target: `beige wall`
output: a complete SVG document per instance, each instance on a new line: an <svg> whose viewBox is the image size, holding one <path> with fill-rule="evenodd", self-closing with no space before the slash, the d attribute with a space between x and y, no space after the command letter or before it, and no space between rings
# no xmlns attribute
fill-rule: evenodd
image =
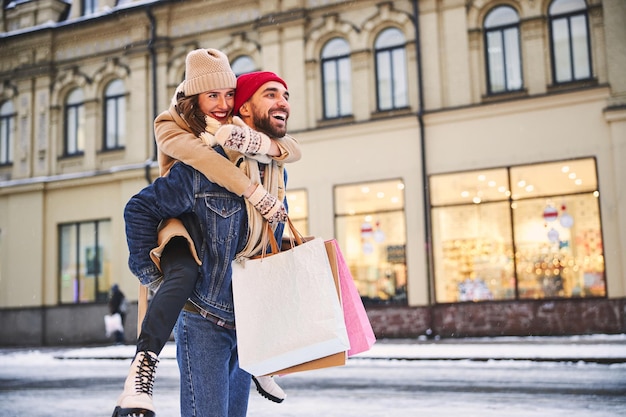
<svg viewBox="0 0 626 417"><path fill-rule="evenodd" d="M184 72L185 53L200 46L224 49L231 59L243 54L252 56L261 69L276 71L286 79L290 87L292 110L289 126L302 145L303 160L288 167L291 186L308 192L310 232L329 238L334 234L333 186L344 184L399 178L405 183L405 208L410 306L423 306L429 303L425 247L423 185L418 111L417 52L422 58L427 173L433 174L582 157L597 157L609 298L626 297L626 167L626 111L625 37L626 3L621 0L589 0L594 82L557 90L551 84L549 37L545 17L548 1L524 0L489 1L419 0L421 45L416 47L411 1L361 0L357 2L298 0L189 1L181 2L156 2L150 7L157 21L157 39L153 44L158 66L156 95L158 111L165 109ZM129 272L122 214L127 199L146 184L143 165L153 154L153 99L148 10L140 1L121 11L108 2L109 10L97 18L78 18L80 12L73 7L69 20L55 28L32 28L20 34L10 32L0 39L0 101L11 98L17 107L14 166L0 168L0 308L55 306L57 302L57 225L61 222L111 218L114 254L113 275L131 299L137 298L137 281ZM481 27L485 14L494 4L511 4L521 13L521 41L525 91L502 98L486 97L484 49ZM401 29L406 37L409 109L377 115L372 43L377 31L389 25ZM353 116L337 121L323 121L319 55L324 43L337 35L349 41L352 50ZM101 96L106 83L117 76L123 80L128 93L126 150L102 153L99 149L102 133ZM84 158L60 158L63 133L63 98L75 85L84 88L87 108L88 142ZM53 16L61 1L41 2Z"/></svg>

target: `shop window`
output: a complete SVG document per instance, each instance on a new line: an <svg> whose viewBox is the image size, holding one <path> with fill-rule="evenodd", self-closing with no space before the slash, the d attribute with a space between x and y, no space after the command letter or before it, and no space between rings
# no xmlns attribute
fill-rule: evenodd
<svg viewBox="0 0 626 417"><path fill-rule="evenodd" d="M297 231L304 236L309 235L309 229L308 220L309 216L308 207L308 196L306 190L294 190L288 189L287 194L287 205L289 216ZM287 227L285 232L289 232Z"/></svg>
<svg viewBox="0 0 626 417"><path fill-rule="evenodd" d="M382 111L407 107L408 103L406 64L405 39L401 31L395 28L389 28L382 31L375 41L376 76L377 84L377 102L378 110Z"/></svg>
<svg viewBox="0 0 626 417"><path fill-rule="evenodd" d="M603 249L595 162L594 158L442 175L435 175L430 178L436 299L439 303L468 301L592 297L606 297Z"/></svg>
<svg viewBox="0 0 626 417"><path fill-rule="evenodd" d="M106 301L108 290L111 284L110 267L111 239L111 224L109 220L65 224L59 225L59 302L63 304L97 302Z"/></svg>
<svg viewBox="0 0 626 417"><path fill-rule="evenodd" d="M236 76L243 74L252 72L256 70L256 67L251 57L244 55L245 56L240 56L233 61L231 67Z"/></svg>
<svg viewBox="0 0 626 417"><path fill-rule="evenodd" d="M553 79L555 83L565 83L592 78L591 63L591 54L588 24L588 13L585 0L554 0L549 7L549 15L552 59Z"/></svg>
<svg viewBox="0 0 626 417"><path fill-rule="evenodd" d="M485 18L485 36L488 88L488 94L516 91L522 89L522 78L519 29L519 17L515 9L509 6L499 6L490 11Z"/></svg>
<svg viewBox="0 0 626 417"><path fill-rule="evenodd" d="M105 117L104 150L111 150L124 148L125 143L126 113L126 99L124 86L122 80L116 79L109 83L105 89L104 108Z"/></svg>
<svg viewBox="0 0 626 417"><path fill-rule="evenodd" d="M64 156L82 155L84 151L85 139L85 114L84 95L82 89L76 88L68 94L65 104L65 129Z"/></svg>
<svg viewBox="0 0 626 417"><path fill-rule="evenodd" d="M343 38L334 38L325 44L322 50L321 59L322 84L324 108L324 118L328 119L352 115L351 88L351 74L350 51L348 43Z"/></svg>
<svg viewBox="0 0 626 417"><path fill-rule="evenodd" d="M10 165L13 161L13 146L15 123L15 110L12 101L5 101L0 108L0 165Z"/></svg>
<svg viewBox="0 0 626 417"><path fill-rule="evenodd" d="M406 249L406 233L404 203L404 183L400 180L385 181L337 186L334 191L336 224L336 238L352 274L360 294L364 301L374 303L405 303L407 286Z"/></svg>

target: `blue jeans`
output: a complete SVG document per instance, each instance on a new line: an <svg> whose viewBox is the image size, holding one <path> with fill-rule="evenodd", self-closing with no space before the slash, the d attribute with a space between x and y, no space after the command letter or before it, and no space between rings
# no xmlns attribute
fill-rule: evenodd
<svg viewBox="0 0 626 417"><path fill-rule="evenodd" d="M251 375L238 367L237 341L235 330L219 326L206 319L199 314L183 310L179 316L175 329L175 335L177 350L176 354L180 372L180 393L181 417L245 417L247 412Z"/></svg>

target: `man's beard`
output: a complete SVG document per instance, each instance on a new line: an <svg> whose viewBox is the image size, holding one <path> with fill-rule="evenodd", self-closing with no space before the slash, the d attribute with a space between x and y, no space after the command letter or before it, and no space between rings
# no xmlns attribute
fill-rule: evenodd
<svg viewBox="0 0 626 417"><path fill-rule="evenodd" d="M266 134L273 138L280 138L284 137L287 131L286 122L285 123L285 127L277 127L272 124L272 118L268 115L262 115L255 113L253 115L253 122L256 130Z"/></svg>

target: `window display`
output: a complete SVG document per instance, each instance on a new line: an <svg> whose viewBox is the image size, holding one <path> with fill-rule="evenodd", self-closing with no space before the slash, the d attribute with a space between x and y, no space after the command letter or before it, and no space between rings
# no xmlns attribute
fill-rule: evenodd
<svg viewBox="0 0 626 417"><path fill-rule="evenodd" d="M66 224L59 226L60 251L59 262L59 299L61 303L77 303L106 301L109 289L112 283L110 273L110 262L111 222L107 220L100 221Z"/></svg>
<svg viewBox="0 0 626 417"><path fill-rule="evenodd" d="M491 300L588 297L606 297L603 249L596 174L595 159L584 159L434 176L430 177L436 298L438 303Z"/></svg>
<svg viewBox="0 0 626 417"><path fill-rule="evenodd" d="M372 302L405 302L407 281L406 270L406 230L404 212L404 184L398 180L352 185L335 187L336 237L351 271L360 294L364 300Z"/></svg>

